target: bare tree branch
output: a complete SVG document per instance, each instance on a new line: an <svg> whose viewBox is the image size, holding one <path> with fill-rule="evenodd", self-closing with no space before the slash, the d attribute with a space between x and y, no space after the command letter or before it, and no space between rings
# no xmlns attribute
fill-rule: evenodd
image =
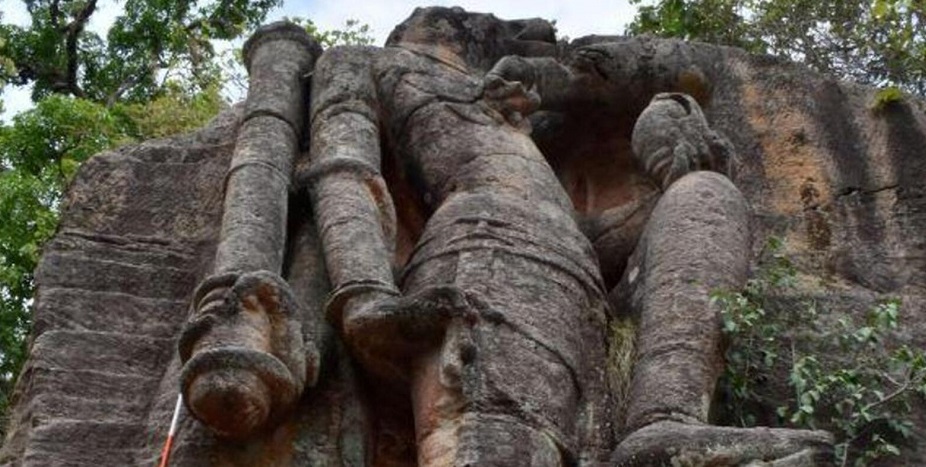
<svg viewBox="0 0 926 467"><path fill-rule="evenodd" d="M59 0L53 0L50 6L50 20L51 26L57 29L59 28L60 10Z"/></svg>
<svg viewBox="0 0 926 467"><path fill-rule="evenodd" d="M79 37L90 17L95 10L97 0L89 0L87 3L75 17L73 21L66 26L66 39L67 71L65 85L65 90L77 97L83 97L84 94L78 83L78 70L79 66L78 47L78 43Z"/></svg>

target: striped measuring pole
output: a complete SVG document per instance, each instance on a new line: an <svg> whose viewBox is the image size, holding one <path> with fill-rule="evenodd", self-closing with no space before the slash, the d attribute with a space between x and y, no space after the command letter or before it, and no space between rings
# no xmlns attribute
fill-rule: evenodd
<svg viewBox="0 0 926 467"><path fill-rule="evenodd" d="M178 394L177 400L173 414L167 438L162 451L158 467L166 467L168 466L170 454L177 429L180 412L182 408L182 394Z"/></svg>

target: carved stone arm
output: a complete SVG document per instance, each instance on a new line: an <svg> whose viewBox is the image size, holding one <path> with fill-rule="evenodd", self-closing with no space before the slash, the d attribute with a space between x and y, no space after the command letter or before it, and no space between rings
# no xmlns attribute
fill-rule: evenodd
<svg viewBox="0 0 926 467"><path fill-rule="evenodd" d="M568 109L578 97L575 92L575 87L573 83L577 78L573 70L566 66L556 59L551 57L525 57L514 55L509 55L500 59L486 75L486 91L493 97L499 96L504 93L512 94L530 91L539 96L539 108L543 110L551 110L558 111ZM521 112L525 115L530 112ZM533 111L538 106L534 105Z"/></svg>
<svg viewBox="0 0 926 467"><path fill-rule="evenodd" d="M339 329L344 315L364 302L397 295L391 264L395 245L396 219L393 203L380 172L381 160L380 138L375 85L370 71L377 49L362 47L337 47L327 51L318 62L314 73L311 112L311 159L308 174L313 206L333 292L328 307L328 319Z"/></svg>
<svg viewBox="0 0 926 467"><path fill-rule="evenodd" d="M511 55L501 58L486 76L487 90L500 81L520 84L541 96L540 109L564 112L595 108L618 115L637 116L657 93L680 92L692 95L700 104L707 104L712 93L712 84L703 66L705 61L696 49L687 43L666 41L656 42L644 38L587 44L570 50L564 57L526 57Z"/></svg>
<svg viewBox="0 0 926 467"><path fill-rule="evenodd" d="M298 147L305 108L305 78L322 49L301 27L288 23L276 23L260 29L245 45L244 54L251 78L244 114L226 179L222 227L212 275L200 284L192 302L193 311L179 339L179 353L184 364L180 387L190 413L221 436L248 439L286 416L306 385L314 384L318 369L318 352L314 342L303 342L300 305L281 276L286 239L287 211L292 165Z"/></svg>

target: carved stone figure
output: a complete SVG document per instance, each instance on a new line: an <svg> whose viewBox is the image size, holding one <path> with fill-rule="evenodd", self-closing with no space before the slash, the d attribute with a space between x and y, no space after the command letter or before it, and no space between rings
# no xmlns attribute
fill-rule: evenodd
<svg viewBox="0 0 926 467"><path fill-rule="evenodd" d="M411 397L419 465L557 465L594 460L607 445L610 415L604 372L605 295L591 246L572 217L572 204L530 137L496 109L509 105L483 96L483 73L496 58L489 47L502 40L527 43L553 37L549 28L507 38L521 28L460 11L433 9L420 11L390 39L387 49L338 47L325 53L317 65L313 82L310 182L317 221L334 290L329 305L329 318L366 371ZM415 242L396 280L393 275L396 223L392 200L380 174L385 160L390 160L406 183L417 190L409 210L425 224L406 234ZM510 95L517 104L527 95Z"/></svg>
<svg viewBox="0 0 926 467"><path fill-rule="evenodd" d="M184 329L179 345L180 358L185 362L181 382L184 399L192 413L219 434L234 438L245 438L284 416L301 395L306 383L313 385L317 375L319 355L314 342L303 342L303 319L301 308L281 274L284 261L288 190L303 125L305 93L303 78L311 69L321 49L300 27L286 23L277 23L260 31L245 44L244 56L251 78L244 117L225 182L225 203L221 234L214 264L214 274L201 283L193 297L194 314Z"/></svg>
<svg viewBox="0 0 926 467"><path fill-rule="evenodd" d="M298 27L281 23L261 28L244 47L251 83L247 99L207 129L183 140L151 143L90 159L74 182L60 232L49 246L37 277L36 341L22 379L0 465L151 465L157 461L179 388L186 403L170 465L482 466L831 465L832 439L826 432L713 426L708 417L722 363L720 321L708 293L743 286L751 262L751 231L784 228L794 237L805 220L831 237L807 245L853 262L849 227L868 211L840 198L826 198L857 176L856 163L926 142L922 116L907 113L881 122L861 104L873 92L837 85L854 104L846 122L799 117L833 102L822 79L728 49L669 40L592 37L557 43L551 23L537 19L508 21L455 8L420 8L394 31L385 47L337 47L324 51ZM922 303L922 266L911 259L893 273L831 266L840 279L865 276L870 284L907 283L905 302ZM911 232L923 224L915 194L924 170L900 171L893 165L901 192L893 205ZM845 149L824 125L854 136L851 122L866 122L868 134L893 139ZM791 201L789 188L815 183L836 212ZM797 185L781 166L848 167ZM922 258L922 244L893 237L908 258ZM635 326L633 343L613 330L617 322ZM785 98L770 76L794 77ZM861 295L853 288L840 299L854 304Z"/></svg>
<svg viewBox="0 0 926 467"><path fill-rule="evenodd" d="M620 63L621 44L611 43L580 49L564 64L552 57L528 58L512 53L552 53L553 29L538 20L510 23L456 9L420 10L394 33L387 48L339 47L323 53L314 70L308 123L311 151L304 177L311 191L314 212L332 290L326 316L380 392L411 399L418 465L583 465L607 460L617 420L606 368L608 300L597 257L619 257L611 264L627 264L626 289L639 297L639 348L624 426L632 433L618 448L611 461L621 465L652 465L684 452L707 459L743 462L798 456L808 462L826 454L824 433L734 430L704 426L721 361L717 318L707 299L710 289L742 285L748 264L748 227L745 201L725 176L696 170L728 171L731 145L709 129L697 101L685 94L656 94L680 89L667 75L690 64L672 54L655 57L669 65ZM281 25L261 33L248 44L250 69L260 70L261 60L289 63L285 50L303 58L290 67L269 66L255 75L247 106L260 111L245 121L229 174L223 232L216 263L218 276L206 280L195 297L198 316L186 329L180 350L185 361L182 389L192 413L222 435L243 438L288 410L306 383L305 344L312 363L318 360L314 342L302 342L296 304L280 274L287 166L302 117L292 102L303 102L297 86L275 87L271 80L293 83L310 67L315 49ZM572 200L531 138L528 116L538 109L576 108L586 101L616 107L655 94L635 125L632 147L644 170L665 193L655 202L634 259L627 263L626 248L594 247L579 226ZM594 86L602 62L629 76L644 72L656 78L636 87ZM394 168L393 184L402 184L412 193L398 223L390 184L382 175L385 164ZM595 219L602 232L623 229L611 219ZM268 141L246 138L253 127ZM318 364L308 365L309 383L314 380ZM273 89L275 100L260 94ZM702 88L706 78L693 73Z"/></svg>

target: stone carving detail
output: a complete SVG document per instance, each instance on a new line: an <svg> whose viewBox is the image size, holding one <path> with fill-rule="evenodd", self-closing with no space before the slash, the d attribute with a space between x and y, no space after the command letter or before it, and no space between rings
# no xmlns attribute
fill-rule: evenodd
<svg viewBox="0 0 926 467"><path fill-rule="evenodd" d="M244 48L251 81L248 97L223 129L228 171L204 199L224 200L220 229L200 229L196 251L145 253L155 265L164 255L184 258L175 289L136 292L179 299L192 291L191 312L179 332L163 329L144 349L177 341L180 358L140 383L161 376L157 398L123 410L143 420L126 439L145 447L107 455L123 464L151 464L178 387L187 405L174 465L569 466L732 465L810 466L832 464L832 440L827 432L711 426L708 414L722 362L720 323L708 296L713 289L741 287L748 275L754 219L744 195L731 180L743 169L743 136L730 133L732 116L719 114L734 144L718 131L713 105L731 91L719 51L674 41L596 37L557 43L552 25L540 19L508 21L455 8L419 8L392 33L385 47L320 47L299 28L282 22L260 29ZM29 412L46 410L26 397L0 463L39 465L57 431L30 427ZM624 375L610 363L616 343L609 329L615 320L631 320L636 326L633 370ZM39 353L23 385L39 384L43 354ZM48 303L69 284L40 292L39 304Z"/></svg>
<svg viewBox="0 0 926 467"><path fill-rule="evenodd" d="M179 353L184 365L181 381L182 393L190 412L219 434L233 438L244 438L287 415L307 384L313 385L317 375L319 355L314 342L304 342L300 306L282 277L289 185L304 118L304 77L311 69L321 49L300 27L286 23L278 23L261 29L245 44L244 55L251 79L242 122L231 163L225 178L225 207L213 275L202 282L194 294L193 313L180 338Z"/></svg>
<svg viewBox="0 0 926 467"><path fill-rule="evenodd" d="M670 185L688 173L699 170L708 170L732 176L734 151L729 141L709 128L702 111L696 100L689 95L676 93L664 93L655 95L650 105L641 113L635 125L632 138L634 155L644 171L658 183L662 190L666 190Z"/></svg>
<svg viewBox="0 0 926 467"><path fill-rule="evenodd" d="M596 256L621 254L593 247L575 219L573 202L531 137L530 115L538 110L572 108L596 99L595 73L603 63L619 70L620 44L576 51L565 63L551 57L524 57L510 53L551 53L553 31L539 22L510 23L456 9L420 10L393 34L388 48L342 47L324 52L314 69L308 123L311 150L301 181L308 186L332 290L325 314L377 391L410 398L418 465L580 465L607 460L617 422L606 367L607 294ZM628 289L641 288L639 349L624 426L633 433L616 450L612 462L622 465L653 465L680 453L741 463L798 456L806 462L826 456L827 435L783 430L735 430L704 426L721 360L715 312L707 300L710 288L742 285L748 264L748 223L744 199L725 177L705 170L728 173L733 147L710 129L695 98L677 91L671 80L657 78L634 92L655 95L637 121L631 141L643 169L665 193L654 206L636 253ZM214 277L205 280L194 298L195 316L181 338L182 389L192 413L222 436L244 438L284 415L306 385L306 352L310 386L318 370L315 343L302 341L297 302L280 276L288 176L304 111L299 79L313 64L315 46L282 24L259 32L246 47L253 81L227 183L225 215ZM396 252L399 226L390 183L406 183L418 206L399 206L421 220L416 231L405 232L410 251ZM607 105L623 105L631 90L608 88ZM667 73L642 62L634 72ZM391 182L382 175L387 163L397 169ZM374 465L402 461L379 455Z"/></svg>
<svg viewBox="0 0 926 467"><path fill-rule="evenodd" d="M418 465L516 465L528 462L551 466L594 459L607 444L609 411L605 383L603 345L583 346L588 342L603 343L605 297L592 249L573 218L570 200L523 127L509 121L530 101L523 87L487 99L483 94L484 66L496 59L470 37L531 43L534 37L492 37L488 26L501 26L484 17L463 25L469 14L424 9L390 40L393 46L382 49L345 47L326 51L315 68L311 114L311 159L307 173L327 267L334 288L327 315L365 371L383 386L411 397ZM392 274L397 227L395 209L379 167L392 163L415 192L423 227L409 236L417 238L397 279Z"/></svg>

